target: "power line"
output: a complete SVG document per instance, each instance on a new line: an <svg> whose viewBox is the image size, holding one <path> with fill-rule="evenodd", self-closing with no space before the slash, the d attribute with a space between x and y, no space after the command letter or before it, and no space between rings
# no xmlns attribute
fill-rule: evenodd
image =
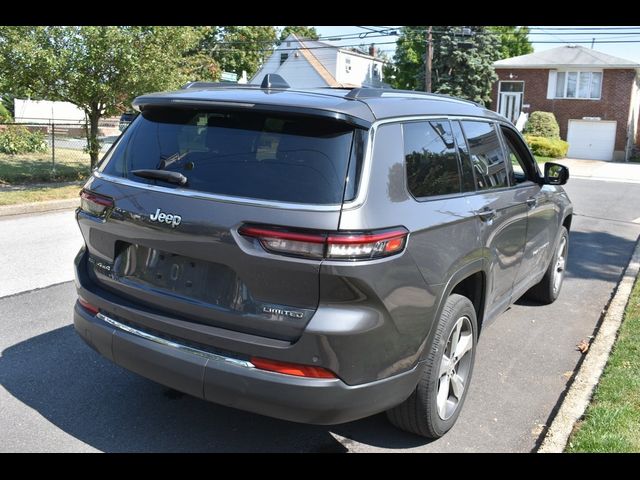
<svg viewBox="0 0 640 480"><path fill-rule="evenodd" d="M605 27L544 27L530 26L528 30L556 30L560 31L569 30L587 31L614 30L623 30L640 29L640 26L635 26L623 27L619 26Z"/></svg>
<svg viewBox="0 0 640 480"><path fill-rule="evenodd" d="M527 38L532 43L540 44L555 43L578 44L590 44L596 38L595 43L603 44L610 43L640 43L640 40L613 40L617 38L627 38L625 35L640 36L640 27L625 27L626 29L637 28L638 32L624 32L616 31L614 36L610 36L615 32L602 32L598 31L589 33L561 32L547 32L545 28L538 32L529 32L529 35L542 35L554 37L558 40L538 40ZM337 41L342 40L352 40L361 39L363 42L348 44L307 45L303 47L277 48L282 52L293 51L303 48L310 50L315 50L339 48L360 47L364 46L369 39L400 36L393 33L383 33L387 30L378 30L368 27L358 27L370 30L372 35L362 38L358 37L361 33L355 32L339 35L319 37L318 41L331 40ZM219 41L214 44L213 49L217 51L227 51L240 50L233 45L249 45L253 46L264 44L264 48L245 48L241 50L257 53L274 51L275 42L271 40L262 40L248 41ZM488 31L474 32L469 35L443 30L432 29L432 34L436 36L442 34L450 34L464 36L496 35L496 33ZM371 42L378 46L397 44L395 41ZM426 34L427 29L413 29L410 33L418 35ZM516 36L516 32L504 32L509 35ZM566 36L573 36L573 38L560 38L559 35ZM313 42L313 40L302 40L302 42ZM607 28L597 28L601 30L610 30ZM586 30L578 27L574 30Z"/></svg>
<svg viewBox="0 0 640 480"><path fill-rule="evenodd" d="M624 43L635 44L640 43L640 40L595 40L595 44L619 44L617 43L626 44ZM579 44L577 43L584 44L590 44L593 40L583 40L561 41L541 41L531 40L530 43L558 43Z"/></svg>
<svg viewBox="0 0 640 480"><path fill-rule="evenodd" d="M331 46L300 47L282 48L277 49L279 52L300 50L302 49L309 50L336 49L352 47L359 47L363 44L349 44L351 45ZM255 53L269 53L275 51L274 49L250 49L227 46L223 46L217 50L220 51L239 51ZM532 40L531 43L542 44L555 44L559 43L574 44L591 44L592 40L587 40L560 41L554 40L539 40L541 41ZM595 44L640 44L640 40L596 40ZM388 42L379 42L374 45L387 45L396 44L395 40Z"/></svg>
<svg viewBox="0 0 640 480"><path fill-rule="evenodd" d="M586 32L587 28L567 28L563 30L571 30L584 31L584 33L569 32L567 31L553 32L537 27L534 28L540 31L530 31L535 27L530 27L529 36L533 35L554 36L575 36L580 35L594 37L616 35L640 35L640 27L608 28L595 28L599 31ZM395 37L400 37L399 28L386 27L382 30L375 30L374 28L361 26L360 28L369 30L374 35L368 35L362 38L362 32L352 32L336 35L319 36L317 40L302 39L302 41L330 41L353 40L360 39L364 41L374 38ZM273 45L278 41L270 39L268 40L222 40L215 43L215 45L254 45L258 44ZM496 35L496 32L486 31L474 32L470 35ZM436 34L452 33L451 31L434 28L431 33ZM410 32L420 34L426 33L427 29L415 29ZM516 36L521 34L517 32L505 32L498 35L507 35ZM622 29L629 30L634 29L638 31L616 31ZM562 43L566 41L558 39L558 43ZM601 30L611 30L607 32ZM570 39L565 42L571 42Z"/></svg>

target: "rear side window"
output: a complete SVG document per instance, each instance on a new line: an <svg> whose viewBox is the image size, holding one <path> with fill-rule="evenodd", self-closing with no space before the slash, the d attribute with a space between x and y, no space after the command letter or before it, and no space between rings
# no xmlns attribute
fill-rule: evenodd
<svg viewBox="0 0 640 480"><path fill-rule="evenodd" d="M469 146L471 159L475 174L478 190L507 187L508 185L506 166L503 149L493 123L478 121L462 121L462 126Z"/></svg>
<svg viewBox="0 0 640 480"><path fill-rule="evenodd" d="M451 128L448 120L435 120L431 121L404 123L403 128L404 145L407 185L411 194L417 198L455 193L460 193L460 175L457 156Z"/></svg>
<svg viewBox="0 0 640 480"><path fill-rule="evenodd" d="M120 139L118 143L102 161L98 170L106 174L123 177L137 182L172 187L176 186L162 180L144 179L130 173L138 169L160 169L180 172L188 178L187 189L216 194L277 201L310 204L338 204L342 202L354 135L354 128L343 123L315 117L297 117L266 113L242 111L204 111L170 108L146 109ZM352 180L358 179L359 172L351 171ZM350 186L349 195L355 195L354 187ZM354 160L355 169L362 163Z"/></svg>

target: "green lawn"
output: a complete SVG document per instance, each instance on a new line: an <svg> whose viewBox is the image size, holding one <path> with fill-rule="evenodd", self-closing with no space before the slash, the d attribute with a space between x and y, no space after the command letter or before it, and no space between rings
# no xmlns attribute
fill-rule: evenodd
<svg viewBox="0 0 640 480"><path fill-rule="evenodd" d="M47 185L26 185L18 189L0 188L0 206L37 202L41 201L65 199L78 197L81 188L84 182L77 182L72 184L56 185L57 184Z"/></svg>
<svg viewBox="0 0 640 480"><path fill-rule="evenodd" d="M640 281L636 281L615 346L595 393L591 404L587 410L584 421L580 422L570 439L566 451L571 452L640 452Z"/></svg>
<svg viewBox="0 0 640 480"><path fill-rule="evenodd" d="M80 150L56 148L55 171L52 167L51 153L22 154L14 155L0 154L0 184L20 184L42 182L78 181L86 179L90 172L90 162L89 155Z"/></svg>

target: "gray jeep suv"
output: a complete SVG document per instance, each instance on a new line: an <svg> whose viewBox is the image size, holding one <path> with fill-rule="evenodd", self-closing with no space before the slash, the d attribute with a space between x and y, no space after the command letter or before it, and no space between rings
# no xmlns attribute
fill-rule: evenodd
<svg viewBox="0 0 640 480"><path fill-rule="evenodd" d="M471 102L443 96L383 89L290 89L271 78L259 86L197 84L180 91L142 95L133 102L140 114L107 153L83 189L77 219L86 244L75 259L78 300L74 310L75 328L84 341L113 362L169 387L223 405L297 422L336 425L387 410L389 420L401 429L435 439L451 428L460 413L471 379L478 336L482 328L525 293L546 304L557 299L563 280L573 207L561 186L568 178L566 167L547 163L543 176L519 133L506 119Z"/></svg>

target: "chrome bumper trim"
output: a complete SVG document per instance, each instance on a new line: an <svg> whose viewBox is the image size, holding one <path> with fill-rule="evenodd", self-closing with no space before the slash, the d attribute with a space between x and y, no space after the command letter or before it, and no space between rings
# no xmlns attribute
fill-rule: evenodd
<svg viewBox="0 0 640 480"><path fill-rule="evenodd" d="M173 341L162 338L137 329L122 323L112 318L107 316L100 312L95 317L123 331L140 337L150 341L188 353L212 360L226 363L246 368L256 368L251 362L221 355L205 351L195 348L177 343Z"/></svg>

